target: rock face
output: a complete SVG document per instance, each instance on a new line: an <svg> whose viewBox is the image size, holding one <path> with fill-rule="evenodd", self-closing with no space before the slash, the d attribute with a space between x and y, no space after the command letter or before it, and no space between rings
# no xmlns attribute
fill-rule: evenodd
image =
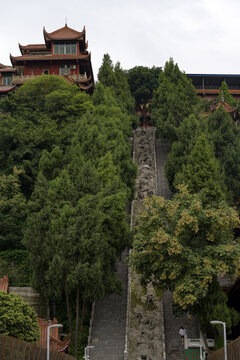
<svg viewBox="0 0 240 360"><path fill-rule="evenodd" d="M146 291L141 287L140 278L132 269L129 272L128 299L128 315L127 338L127 358L130 360L160 360L164 359L164 345L163 306L162 302L156 295L153 288L150 285ZM136 196L132 206L132 217L133 225L137 215L144 207L144 198L157 194L157 180L156 167L155 144L155 130L152 128L137 129L134 134L134 158L138 166L138 176L136 182Z"/></svg>

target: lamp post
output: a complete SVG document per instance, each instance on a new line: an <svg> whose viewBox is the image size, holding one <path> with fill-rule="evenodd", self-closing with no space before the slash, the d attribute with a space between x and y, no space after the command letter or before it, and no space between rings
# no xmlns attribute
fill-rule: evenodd
<svg viewBox="0 0 240 360"><path fill-rule="evenodd" d="M227 360L227 345L226 330L226 323L221 321L215 320L209 322L212 324L219 324L223 325L224 339L224 359Z"/></svg>
<svg viewBox="0 0 240 360"><path fill-rule="evenodd" d="M63 327L63 325L59 324L52 324L54 325L49 325L47 328L47 360L49 360L50 356L50 348L49 344L50 332L50 328Z"/></svg>

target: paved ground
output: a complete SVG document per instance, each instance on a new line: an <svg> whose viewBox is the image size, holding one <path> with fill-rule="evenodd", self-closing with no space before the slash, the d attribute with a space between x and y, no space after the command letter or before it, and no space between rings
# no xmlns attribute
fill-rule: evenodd
<svg viewBox="0 0 240 360"><path fill-rule="evenodd" d="M170 150L170 146L169 145L165 140L161 139L156 139L156 152L157 172L157 188L158 194L159 196L163 196L164 198L169 199L173 196L169 188L167 178L166 180L165 171L165 166L167 161L167 157Z"/></svg>
<svg viewBox="0 0 240 360"><path fill-rule="evenodd" d="M126 261L127 252L125 251L122 258L122 261L118 263L118 276L121 280L123 285L123 295L112 294L96 302L93 326L92 339L91 345L95 348L90 350L90 360L124 360L124 354L125 341L126 319L127 295L127 268Z"/></svg>
<svg viewBox="0 0 240 360"><path fill-rule="evenodd" d="M197 319L193 317L191 327L187 321L187 315L186 313L180 316L176 317L173 314L172 297L171 293L168 290L163 297L164 319L165 336L166 352L166 360L184 360L184 347L181 342L181 339L178 333L181 325L186 329L188 338L199 338L199 325ZM169 188L167 180L164 171L167 160L167 158L170 148L167 142L161 139L156 139L156 153L157 173L157 177L158 187L157 185L158 195L163 196L163 197L169 199L173 196Z"/></svg>

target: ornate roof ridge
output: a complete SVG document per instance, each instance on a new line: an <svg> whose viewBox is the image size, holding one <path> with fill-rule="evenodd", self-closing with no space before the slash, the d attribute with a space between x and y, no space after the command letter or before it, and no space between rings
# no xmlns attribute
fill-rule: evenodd
<svg viewBox="0 0 240 360"><path fill-rule="evenodd" d="M212 106L211 110L203 114L200 114L201 117L206 117L212 113L214 111L218 110L222 105L225 110L225 111L229 113L233 113L233 112L237 111L238 107L239 106L233 107L227 103L226 104L225 100L222 100L216 104L213 106Z"/></svg>

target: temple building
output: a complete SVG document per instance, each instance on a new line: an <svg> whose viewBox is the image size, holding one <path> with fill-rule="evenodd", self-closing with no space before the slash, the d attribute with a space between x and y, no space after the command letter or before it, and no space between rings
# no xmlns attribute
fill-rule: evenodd
<svg viewBox="0 0 240 360"><path fill-rule="evenodd" d="M225 81L228 86L229 91L232 96L237 99L240 99L240 75L234 74L186 74L187 77L191 79L194 86L198 95L208 100L214 100L218 97L220 88L223 81Z"/></svg>
<svg viewBox="0 0 240 360"><path fill-rule="evenodd" d="M7 90L6 86L13 88L22 84L27 80L44 74L49 75L57 75L65 77L66 80L78 86L83 90L91 94L94 87L94 80L91 62L91 55L88 51L88 44L86 40L85 26L81 32L72 29L65 24L65 26L53 32L48 32L43 28L44 44L19 45L21 56L12 56L10 53L10 59L13 67L0 68L0 88L3 87Z"/></svg>
<svg viewBox="0 0 240 360"><path fill-rule="evenodd" d="M13 67L4 65L0 63L0 97L4 97L5 96L11 91L15 89L15 87L16 86L12 85L12 79L15 69L14 71Z"/></svg>

